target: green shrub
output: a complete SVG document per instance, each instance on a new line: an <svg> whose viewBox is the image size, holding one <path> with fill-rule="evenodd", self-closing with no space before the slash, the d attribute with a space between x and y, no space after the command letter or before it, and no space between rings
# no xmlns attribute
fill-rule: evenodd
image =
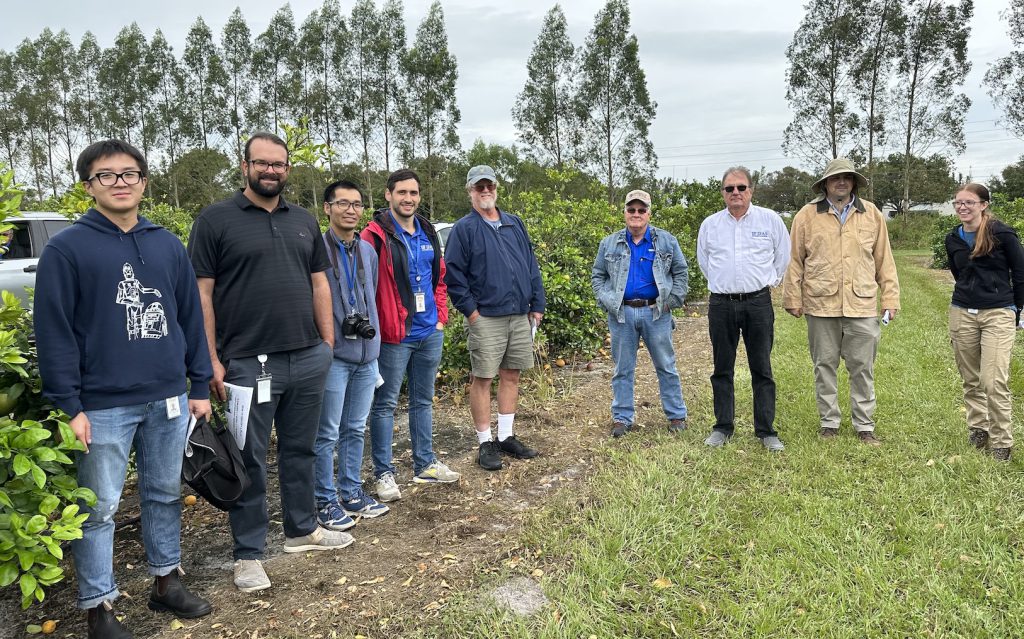
<svg viewBox="0 0 1024 639"><path fill-rule="evenodd" d="M936 225L945 223L940 218L944 217L956 219L956 216L941 216L935 212L912 212L907 215L888 220L887 227L891 246L893 250L917 250L930 248L935 232Z"/></svg>
<svg viewBox="0 0 1024 639"><path fill-rule="evenodd" d="M74 435L64 414L54 410L42 397L35 347L29 340L32 330L30 314L11 292L2 291L3 305L0 309L0 588L17 582L22 596L22 607L28 607L33 600L43 601L46 588L63 580L64 572L59 563L63 556L61 542L82 537L81 526L88 515L80 514L78 502L95 503L95 496L90 490L78 487L70 452L85 449ZM19 208L21 194L10 173L0 172L0 223Z"/></svg>

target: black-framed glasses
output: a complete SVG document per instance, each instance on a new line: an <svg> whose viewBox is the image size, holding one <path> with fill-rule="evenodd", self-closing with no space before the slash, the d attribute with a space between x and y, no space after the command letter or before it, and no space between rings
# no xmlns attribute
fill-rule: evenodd
<svg viewBox="0 0 1024 639"><path fill-rule="evenodd" d="M723 187L723 190L728 193L733 193L735 190L741 192L745 192L749 186L740 184L742 185L737 185L733 186L733 185Z"/></svg>
<svg viewBox="0 0 1024 639"><path fill-rule="evenodd" d="M954 208L969 207L973 207L982 202L973 200L972 200L958 200L953 202Z"/></svg>
<svg viewBox="0 0 1024 639"><path fill-rule="evenodd" d="M258 160L249 160L248 163L260 172L265 172L269 169L276 173L283 173L290 167L289 163L280 161L274 162L269 162L265 160Z"/></svg>
<svg viewBox="0 0 1024 639"><path fill-rule="evenodd" d="M142 171L135 170L132 170L119 173L109 172L100 172L85 180L91 182L94 180L105 186L112 186L116 184L119 178L125 184L130 186L139 184L145 176Z"/></svg>
<svg viewBox="0 0 1024 639"><path fill-rule="evenodd" d="M642 215L648 213L649 209L645 207L630 207L626 209L627 213L632 215L638 213Z"/></svg>
<svg viewBox="0 0 1024 639"><path fill-rule="evenodd" d="M490 182L481 181L474 184L473 187L477 192L492 192L496 191L497 185L496 183Z"/></svg>
<svg viewBox="0 0 1024 639"><path fill-rule="evenodd" d="M356 212L360 212L365 208L362 202L357 201L335 200L337 201L328 202L328 205L334 209L342 212L350 208Z"/></svg>

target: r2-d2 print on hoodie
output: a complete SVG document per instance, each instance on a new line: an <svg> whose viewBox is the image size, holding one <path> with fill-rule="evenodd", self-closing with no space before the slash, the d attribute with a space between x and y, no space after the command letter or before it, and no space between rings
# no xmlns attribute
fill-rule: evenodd
<svg viewBox="0 0 1024 639"><path fill-rule="evenodd" d="M159 339L168 334L167 322L162 303L153 300L147 306L144 302L144 296L151 295L161 299L162 295L158 289L144 287L140 281L135 278L134 269L130 263L126 262L122 269L124 279L118 283L116 303L125 306L128 337L129 341L137 339Z"/></svg>

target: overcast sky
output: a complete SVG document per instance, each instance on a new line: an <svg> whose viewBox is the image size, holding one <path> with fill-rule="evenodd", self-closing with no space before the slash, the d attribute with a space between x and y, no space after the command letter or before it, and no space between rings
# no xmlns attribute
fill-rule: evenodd
<svg viewBox="0 0 1024 639"><path fill-rule="evenodd" d="M799 159L786 157L781 148L782 133L791 118L785 98L785 50L804 13L802 0L632 0L632 29L639 41L641 63L647 75L648 88L658 107L651 134L659 159L659 175L702 180L738 163L774 171L788 164L801 166ZM510 144L516 141L510 110L526 79L526 62L552 0L443 0L450 49L459 61L458 102L462 115L460 137L466 149L478 138L488 143ZM128 22L136 20L148 38L160 27L179 56L190 24L201 14L217 35L238 2L223 0L177 0L173 2L114 3L91 0L47 0L28 2L5 2L0 48L10 51L25 37L35 38L44 27L67 30L76 44L87 29L94 33L103 47L111 45L117 32ZM973 103L967 117L967 152L955 159L959 170L983 181L1024 155L1024 143L998 124L998 115L980 82L990 63L1011 51L1006 22L998 15L1009 6L1009 0L977 0L968 49L973 68L964 86ZM574 44L581 45L603 0L568 0L562 2ZM263 31L282 1L249 0L240 6L254 36ZM430 4L427 0L405 0L408 37L410 41ZM290 3L299 24L321 1L294 0ZM351 9L351 0L341 1L344 13Z"/></svg>

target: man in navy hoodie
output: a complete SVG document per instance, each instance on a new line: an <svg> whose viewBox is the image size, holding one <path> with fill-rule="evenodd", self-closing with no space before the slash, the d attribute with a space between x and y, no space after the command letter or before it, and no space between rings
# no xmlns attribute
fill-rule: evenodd
<svg viewBox="0 0 1024 639"><path fill-rule="evenodd" d="M148 607L190 619L210 613L211 604L188 591L180 581L180 472L189 416L210 416L209 385L212 372L203 326L203 316L193 270L181 240L138 214L146 183L147 163L139 150L121 140L105 140L88 146L78 158L76 168L83 185L96 204L74 224L49 240L38 263L34 317L43 393L71 418L70 425L82 447L76 456L78 483L96 493L96 505L82 507L90 516L83 525L83 538L72 542L79 591L78 606L87 610L88 638L132 637L113 614L110 602L119 595L113 572L114 516L117 512L131 448L135 448L142 517L142 533L150 574L156 576Z"/></svg>
<svg viewBox="0 0 1024 639"><path fill-rule="evenodd" d="M470 407L479 443L478 463L486 470L501 470L501 454L520 459L534 458L538 453L518 440L513 433L520 372L533 366L532 333L540 323L545 309L545 294L538 264L524 224L520 218L497 208L497 179L491 166L479 165L468 171L466 187L473 210L457 222L451 230L445 249L447 268L445 279L452 304L467 318L467 344L470 354L473 379L470 389ZM490 425L491 386L494 375L499 375L497 398L498 440L493 440Z"/></svg>

